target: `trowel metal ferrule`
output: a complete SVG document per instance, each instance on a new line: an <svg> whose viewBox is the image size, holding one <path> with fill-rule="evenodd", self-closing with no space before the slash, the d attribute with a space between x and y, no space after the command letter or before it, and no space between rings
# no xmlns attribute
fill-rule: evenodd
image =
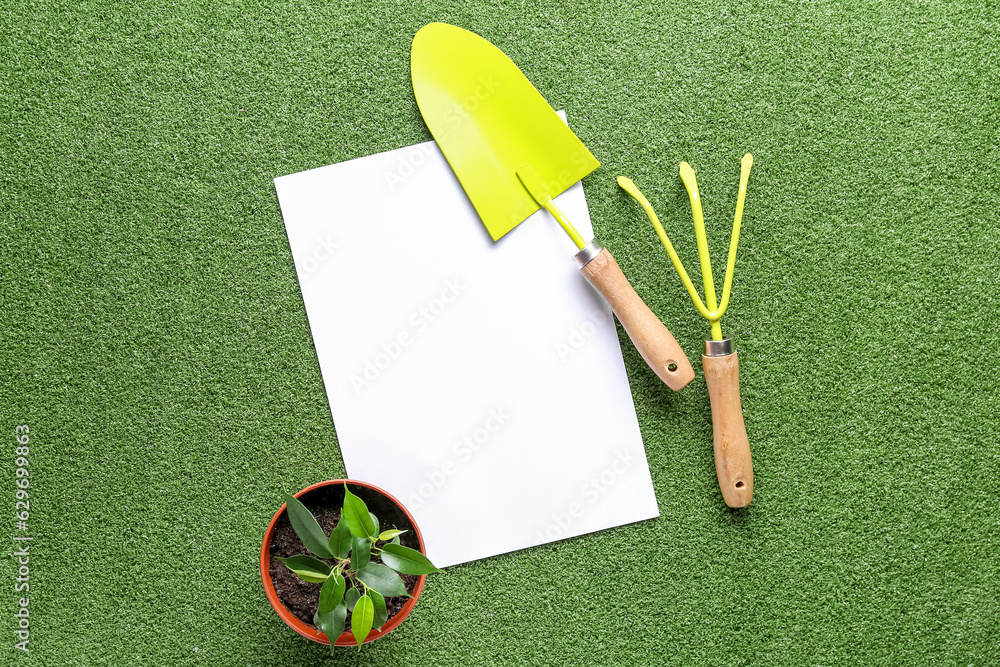
<svg viewBox="0 0 1000 667"><path fill-rule="evenodd" d="M595 240L593 240L573 256L580 270L584 267L591 261L597 257L605 248Z"/></svg>

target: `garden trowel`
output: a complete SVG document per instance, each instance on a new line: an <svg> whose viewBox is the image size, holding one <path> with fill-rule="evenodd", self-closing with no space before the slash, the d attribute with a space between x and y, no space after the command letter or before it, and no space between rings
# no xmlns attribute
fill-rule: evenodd
<svg viewBox="0 0 1000 667"><path fill-rule="evenodd" d="M599 166L598 162L517 67L506 55L485 39L463 29L444 23L431 23L420 29L414 37L411 53L411 74L415 97L422 116L494 241L499 239L542 207L546 208L577 245L576 260L586 280L606 298L644 360L671 389L680 390L694 378L693 368L670 332L635 292L610 253L595 241L586 242L552 200Z"/></svg>

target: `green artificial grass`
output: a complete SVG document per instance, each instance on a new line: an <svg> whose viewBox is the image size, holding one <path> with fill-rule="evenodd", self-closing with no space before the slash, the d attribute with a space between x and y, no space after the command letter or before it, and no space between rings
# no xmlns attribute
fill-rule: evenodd
<svg viewBox="0 0 1000 667"><path fill-rule="evenodd" d="M1000 232L998 12L979 2L795 2L462 3L66 2L6 2L0 9L0 283L0 416L0 501L5 555L18 548L11 535L30 536L30 653L14 649L16 557L0 558L0 653L3 665L624 664L990 665L1000 663L1000 454L997 447ZM689 207L676 167L686 159L698 172L716 276L721 284L742 154L755 154L730 309L721 324L740 352L745 417L755 461L755 500L744 512L725 509L715 481L710 410L702 378L675 395L655 378L621 332L624 354L661 511L654 520L457 567L429 580L415 613L385 640L333 659L286 628L265 601L256 564L263 531L284 492L345 474L273 185L273 177L429 140L411 93L408 45L418 27L436 19L474 30L508 52L604 165L584 181L596 232L695 362L707 332L639 207L615 186L615 176L629 174L651 200L689 270L698 271ZM14 525L15 427L30 425L30 521L26 532Z"/></svg>

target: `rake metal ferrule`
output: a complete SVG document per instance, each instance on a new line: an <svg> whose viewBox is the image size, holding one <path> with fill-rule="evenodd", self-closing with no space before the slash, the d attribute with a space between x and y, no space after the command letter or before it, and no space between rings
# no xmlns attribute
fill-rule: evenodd
<svg viewBox="0 0 1000 667"><path fill-rule="evenodd" d="M719 340L705 340L705 356L715 357L720 356L727 356L733 353L732 339L726 338Z"/></svg>

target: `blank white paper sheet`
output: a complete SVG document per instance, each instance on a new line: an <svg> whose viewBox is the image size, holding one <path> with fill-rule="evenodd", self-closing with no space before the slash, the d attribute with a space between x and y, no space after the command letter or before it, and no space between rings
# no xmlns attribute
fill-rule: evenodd
<svg viewBox="0 0 1000 667"><path fill-rule="evenodd" d="M576 247L547 212L541 210L494 244L434 141L274 179L339 442L349 477L379 485L400 500L416 518L432 562L444 567L658 516L658 509L610 306L585 281L572 258ZM582 186L578 183L556 201L586 239L593 234Z"/></svg>

